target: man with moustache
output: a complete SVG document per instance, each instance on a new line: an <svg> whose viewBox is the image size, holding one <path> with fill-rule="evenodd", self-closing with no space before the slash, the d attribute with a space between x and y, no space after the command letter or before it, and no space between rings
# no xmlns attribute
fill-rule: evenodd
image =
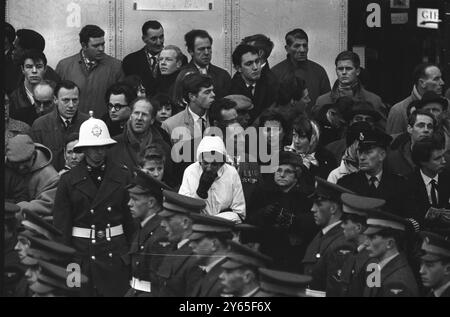
<svg viewBox="0 0 450 317"><path fill-rule="evenodd" d="M146 45L141 49L128 55L123 59L122 66L125 76L134 75L138 75L143 82L143 86L148 93L153 94L155 90L161 75L159 63L160 54L164 47L164 30L160 22L153 20L149 20L144 23L142 27L142 40Z"/></svg>
<svg viewBox="0 0 450 317"><path fill-rule="evenodd" d="M117 165L113 160L106 158L107 148L117 142L110 138L109 132L104 122L98 119L90 118L80 126L79 141L73 149L77 152L83 152L85 156L83 161L62 176L57 191L53 211L54 225L63 232L63 241L77 250L82 273L89 277L89 283L82 287L82 296L123 296L129 288L129 268L123 263L122 258L129 250L129 245L135 229L128 206L129 196L126 187L130 182L130 173L126 167Z"/></svg>
<svg viewBox="0 0 450 317"><path fill-rule="evenodd" d="M163 218L161 225L167 232L167 237L172 246L172 250L168 252L162 261L156 273L155 279L152 283L153 291L154 296L165 297L187 297L192 291L193 286L197 284L202 278L202 273L198 265L198 261L193 255L192 249L189 245L189 237L192 233L192 228L193 222L190 213L200 213L205 207L205 203L201 200L184 196L176 193L164 190L163 195L164 199L163 204L163 209L158 215Z"/></svg>
<svg viewBox="0 0 450 317"><path fill-rule="evenodd" d="M135 175L130 185L127 186L130 198L128 205L130 209L132 217L139 222L139 227L132 241L130 250L124 260L131 263L131 275L130 288L125 296L128 297L152 297L152 292L151 277L159 266L164 254L168 251L167 245L169 244L166 231L160 226L162 218L156 214L162 210L162 189L168 189L168 186L140 170L136 170Z"/></svg>
<svg viewBox="0 0 450 317"><path fill-rule="evenodd" d="M250 110L250 122L252 122L260 115L262 111L266 109L276 101L277 95L276 87L270 83L269 78L261 76L261 61L258 50L254 47L246 44L240 44L234 51L232 55L233 64L237 72L233 77L230 91L229 94L242 95L250 98L254 106L252 110Z"/></svg>
<svg viewBox="0 0 450 317"><path fill-rule="evenodd" d="M64 145L65 139L68 135L79 131L80 125L90 117L86 114L82 113L78 111L79 103L79 94L80 90L76 84L70 81L63 80L56 86L54 91L55 109L51 112L37 119L33 124L31 130L31 136L35 142L45 145L51 150L53 155L51 163L58 172L65 167L64 150Z"/></svg>

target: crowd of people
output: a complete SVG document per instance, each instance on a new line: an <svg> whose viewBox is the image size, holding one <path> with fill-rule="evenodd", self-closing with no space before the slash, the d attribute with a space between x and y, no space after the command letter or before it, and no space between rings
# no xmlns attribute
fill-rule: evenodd
<svg viewBox="0 0 450 317"><path fill-rule="evenodd" d="M54 69L47 65L44 36L31 29L16 29L5 22L5 188L4 295L10 296L255 297L292 296L362 297L415 296L450 297L450 122L449 101L439 65L424 62L412 70L414 83L411 95L392 106L364 87L359 56L351 51L340 52L335 59L337 80L332 85L324 68L308 58L309 40L305 31L297 28L285 33L286 59L270 68L268 61L275 44L263 33L245 37L232 53L233 74L211 63L213 39L206 30L193 29L184 35L189 61L178 46L165 44L163 25L151 19L142 26L143 49L129 54L121 61L105 53L105 32L97 25L85 25L79 33L80 49L75 55L60 60Z"/></svg>

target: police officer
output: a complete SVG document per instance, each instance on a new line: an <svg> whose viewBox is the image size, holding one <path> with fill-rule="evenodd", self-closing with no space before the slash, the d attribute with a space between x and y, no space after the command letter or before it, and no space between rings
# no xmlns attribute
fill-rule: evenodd
<svg viewBox="0 0 450 317"><path fill-rule="evenodd" d="M428 297L450 297L450 240L448 236L447 237L441 236L431 232L421 232L421 236L423 237L423 242L421 248L424 253L421 257L421 262L420 273L422 282L425 287L429 289Z"/></svg>
<svg viewBox="0 0 450 317"><path fill-rule="evenodd" d="M367 227L366 221L367 217L367 210L380 208L385 204L384 200L345 193L340 196L343 203L342 227L345 238L348 243L344 244L333 251L327 260L327 284L326 293L327 297L340 296L358 297L362 295L363 290L366 283L366 268L371 259L369 253L366 249L366 236L363 234Z"/></svg>
<svg viewBox="0 0 450 317"><path fill-rule="evenodd" d="M4 265L3 280L2 295L6 297L13 297L17 295L17 287L22 277L24 276L25 268L20 262L19 256L14 249L18 241L17 234L17 221L16 216L20 211L20 207L13 203L5 202L4 205L5 216L4 221L4 245L3 243Z"/></svg>
<svg viewBox="0 0 450 317"><path fill-rule="evenodd" d="M162 255L168 252L168 244L167 233L161 226L161 217L156 214L162 210L162 189L168 189L168 186L140 170L136 170L132 183L127 187L130 197L128 204L132 217L139 222L139 228L136 233L131 244L130 250L126 258L126 262L131 262L131 275L130 288L125 296L128 297L150 297L152 292L151 285L151 276L157 269L162 259Z"/></svg>
<svg viewBox="0 0 450 317"><path fill-rule="evenodd" d="M269 293L269 297L308 297L307 285L311 283L312 277L307 275L303 275L280 271L263 268L259 268L258 273L259 271L261 289L266 292Z"/></svg>
<svg viewBox="0 0 450 317"><path fill-rule="evenodd" d="M378 265L368 268L368 275L363 293L363 297L405 297L418 296L418 287L413 273L405 255L402 252L402 246L404 242L406 228L409 224L406 220L393 214L376 210L368 210L367 229L363 232L368 238L368 246L369 256L376 259Z"/></svg>
<svg viewBox="0 0 450 317"><path fill-rule="evenodd" d="M117 142L110 138L106 124L98 119L90 118L80 126L79 141L74 147L75 152L82 151L85 155L84 159L75 167L61 177L57 190L53 212L55 226L63 232L63 241L77 249L80 256L82 272L88 276L89 282L83 290L83 296L123 296L128 289L129 281L129 270L124 264L121 258L129 249L129 242L132 237L134 229L133 221L127 205L129 198L126 187L130 182L130 172L124 167L118 166L112 161L106 159L106 152L109 146Z"/></svg>
<svg viewBox="0 0 450 317"><path fill-rule="evenodd" d="M315 222L321 229L308 246L304 257L302 261L303 269L304 274L313 276L313 281L310 287L315 290L325 291L326 285L326 278L327 264L326 259L330 253L341 245L346 243L342 227L341 228L342 204L340 197L342 193L351 193L349 190L320 178L316 176L317 186L313 195L314 199L312 210L314 216Z"/></svg>
<svg viewBox="0 0 450 317"><path fill-rule="evenodd" d="M261 289L259 279L258 268L265 268L268 264L272 263L272 259L264 255L249 247L234 241L228 241L229 248L230 248L226 258L227 261L222 264L223 271L219 276L223 289L222 291L224 295L229 295L237 297L267 297L271 295Z"/></svg>
<svg viewBox="0 0 450 317"><path fill-rule="evenodd" d="M193 289L191 296L196 297L217 297L222 294L223 286L219 278L223 271L222 265L226 260L226 255L228 251L228 245L227 241L233 238L232 230L235 222L220 217L203 215L191 214L193 222L192 233L189 237L191 247L201 269L203 274L202 278Z"/></svg>
<svg viewBox="0 0 450 317"><path fill-rule="evenodd" d="M193 286L202 278L202 273L197 263L198 261L193 255L192 249L189 245L189 237L192 232L192 220L189 213L200 213L206 206L204 201L198 199L185 196L172 192L164 190L163 195L164 199L163 204L163 209L158 215L164 218L161 224L163 228L167 231L168 239L172 245L172 250L166 254L159 267L156 273L156 278L152 283L152 292L154 296L167 297L185 297L190 295Z"/></svg>

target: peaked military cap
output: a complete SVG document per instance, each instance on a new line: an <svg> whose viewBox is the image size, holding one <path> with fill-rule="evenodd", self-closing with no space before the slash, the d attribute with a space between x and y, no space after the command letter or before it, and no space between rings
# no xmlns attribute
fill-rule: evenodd
<svg viewBox="0 0 450 317"><path fill-rule="evenodd" d="M367 210L378 209L385 205L386 201L382 199L368 197L352 194L346 193L341 194L341 199L343 203L343 212L346 214L351 214L360 216L367 217Z"/></svg>
<svg viewBox="0 0 450 317"><path fill-rule="evenodd" d="M74 248L65 245L57 242L38 238L33 236L27 236L31 243L30 247L27 251L27 257L30 257L36 260L45 260L54 263L62 264L66 264L72 261L76 251Z"/></svg>
<svg viewBox="0 0 450 317"><path fill-rule="evenodd" d="M205 208L206 204L203 200L190 197L179 194L171 191L163 190L163 210L158 214L162 217L170 217L176 214L181 214L188 215L192 213L199 213Z"/></svg>
<svg viewBox="0 0 450 317"><path fill-rule="evenodd" d="M137 194L137 195L142 194L153 194L157 195L162 196L162 189L169 190L174 190L164 183L156 179L150 175L139 169L135 169L134 176L130 184L126 187L130 193Z"/></svg>
<svg viewBox="0 0 450 317"><path fill-rule="evenodd" d="M38 235L46 238L49 240L54 240L58 237L62 237L62 232L49 223L44 220L41 216L32 211L24 209L23 211L24 219L21 223L24 229L28 230Z"/></svg>
<svg viewBox="0 0 450 317"><path fill-rule="evenodd" d="M350 110L346 113L346 117L345 117L347 121L351 121L355 115L362 114L371 116L374 120L376 122L382 119L381 114L377 111L375 109L372 104L365 101L359 101L354 104Z"/></svg>
<svg viewBox="0 0 450 317"><path fill-rule="evenodd" d="M407 220L403 218L390 213L373 209L375 210L367 210L368 215L367 222L368 227L364 233L367 235L371 235L383 230L387 229L394 230L401 232L405 232L406 228L409 224Z"/></svg>
<svg viewBox="0 0 450 317"><path fill-rule="evenodd" d="M226 269L236 269L245 266L251 266L257 268L261 267L265 267L272 262L271 258L247 246L241 244L237 242L231 240L227 242L230 247L226 262L222 264L222 267Z"/></svg>
<svg viewBox="0 0 450 317"><path fill-rule="evenodd" d="M214 216L192 213L190 218L193 220L192 233L189 237L190 240L198 240L204 237L209 234L214 234L229 233L231 234L234 227L234 222L220 217Z"/></svg>
<svg viewBox="0 0 450 317"><path fill-rule="evenodd" d="M420 234L423 239L423 243L422 244L421 249L424 253L421 258L426 261L435 261L444 258L450 258L450 238L439 235L435 233L429 232L421 232Z"/></svg>
<svg viewBox="0 0 450 317"><path fill-rule="evenodd" d="M308 284L312 281L312 277L307 275L294 274L292 273L273 270L268 269L264 268L259 268L260 280L260 285L263 290L274 294L278 294L286 296L297 296L301 297L305 296L305 291Z"/></svg>
<svg viewBox="0 0 450 317"><path fill-rule="evenodd" d="M329 182L322 178L315 176L316 182L316 188L314 192L310 197L315 198L322 198L338 202L342 201L340 199L342 193L349 193L354 194L353 192L343 187L333 183Z"/></svg>
<svg viewBox="0 0 450 317"><path fill-rule="evenodd" d="M7 202L4 203L5 216L5 220L11 220L16 219L16 214L20 211L20 207L17 205L13 203Z"/></svg>
<svg viewBox="0 0 450 317"><path fill-rule="evenodd" d="M392 137L389 135L378 129L373 129L369 130L364 130L360 132L358 137L359 143L359 148L364 149L375 147L387 148L390 144L392 141Z"/></svg>

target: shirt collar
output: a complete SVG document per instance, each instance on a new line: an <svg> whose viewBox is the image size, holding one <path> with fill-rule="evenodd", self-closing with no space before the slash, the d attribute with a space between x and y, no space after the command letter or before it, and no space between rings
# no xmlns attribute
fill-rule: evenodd
<svg viewBox="0 0 450 317"><path fill-rule="evenodd" d="M322 230L323 235L324 235L330 231L330 230L338 225L341 225L339 224L343 221L341 221L340 220L336 222L327 226L324 228Z"/></svg>
<svg viewBox="0 0 450 317"><path fill-rule="evenodd" d="M85 51L81 50L81 56L83 61L88 69L91 69L98 65L98 61L94 60L91 60L86 57L84 52Z"/></svg>
<svg viewBox="0 0 450 317"><path fill-rule="evenodd" d="M63 117L64 116L59 115L59 116L64 124L65 125L66 125L66 121L70 121L68 122L72 123L72 120L73 118L68 119Z"/></svg>
<svg viewBox="0 0 450 317"><path fill-rule="evenodd" d="M366 245L363 243L364 244L360 244L357 248L357 252L359 253L366 249Z"/></svg>
<svg viewBox="0 0 450 317"><path fill-rule="evenodd" d="M260 290L260 287L259 286L257 287L248 293L242 296L243 297L251 297L255 294Z"/></svg>
<svg viewBox="0 0 450 317"><path fill-rule="evenodd" d="M217 260L211 263L206 266L200 266L200 268L201 268L207 273L209 273L212 269L213 268L225 258L225 256L220 256Z"/></svg>
<svg viewBox="0 0 450 317"><path fill-rule="evenodd" d="M199 120L197 119L204 118L202 119L207 120L206 111L205 114L201 117L195 113L189 108L191 107L188 107L188 111L189 111L193 118L194 122L196 122Z"/></svg>
<svg viewBox="0 0 450 317"><path fill-rule="evenodd" d="M450 287L450 281L448 282L437 289L432 291L436 297L441 297L441 296L445 291L446 289Z"/></svg>
<svg viewBox="0 0 450 317"><path fill-rule="evenodd" d="M194 62L194 64L199 71L202 69L206 69L208 72L209 68L209 64L204 67L202 67L198 65Z"/></svg>
<svg viewBox="0 0 450 317"><path fill-rule="evenodd" d="M25 84L24 82L25 91L27 96L31 103L32 104L36 103L34 102L34 98L33 93L29 90Z"/></svg>
<svg viewBox="0 0 450 317"><path fill-rule="evenodd" d="M385 259L380 262L379 261L380 270L381 270L392 260L397 256L400 254L397 251L395 254Z"/></svg>
<svg viewBox="0 0 450 317"><path fill-rule="evenodd" d="M141 223L141 228L142 228L147 224L149 220L153 218L155 215L156 214L153 214L144 219Z"/></svg>
<svg viewBox="0 0 450 317"><path fill-rule="evenodd" d="M438 174L433 178L431 178L424 174L422 170L420 170L420 172L426 186L432 181L430 180L435 180L436 183L438 183L439 174Z"/></svg>
<svg viewBox="0 0 450 317"><path fill-rule="evenodd" d="M179 249L183 247L183 246L191 240L188 239L184 239L180 241L177 245L177 249Z"/></svg>
<svg viewBox="0 0 450 317"><path fill-rule="evenodd" d="M382 170L377 174L374 176L376 177L378 182L381 182L382 174L383 174L383 170ZM369 178L373 177L367 174L365 174L368 181L369 180L371 179Z"/></svg>
<svg viewBox="0 0 450 317"><path fill-rule="evenodd" d="M413 91L412 93L414 97L418 100L421 100L422 96L419 93L417 89L416 85L413 86Z"/></svg>

